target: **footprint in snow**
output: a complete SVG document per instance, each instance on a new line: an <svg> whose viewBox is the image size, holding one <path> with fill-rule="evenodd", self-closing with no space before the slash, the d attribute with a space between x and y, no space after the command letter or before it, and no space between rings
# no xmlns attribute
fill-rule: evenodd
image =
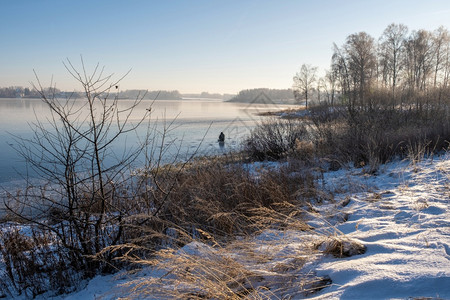
<svg viewBox="0 0 450 300"><path fill-rule="evenodd" d="M445 213L445 209L439 208L441 207L434 206L430 206L422 210L423 213L425 213L433 215L439 215Z"/></svg>
<svg viewBox="0 0 450 300"><path fill-rule="evenodd" d="M397 223L402 223L410 221L412 214L409 212L403 211L401 211L395 215L394 218Z"/></svg>
<svg viewBox="0 0 450 300"><path fill-rule="evenodd" d="M449 259L450 261L450 246L446 244L442 244L447 255L447 259Z"/></svg>

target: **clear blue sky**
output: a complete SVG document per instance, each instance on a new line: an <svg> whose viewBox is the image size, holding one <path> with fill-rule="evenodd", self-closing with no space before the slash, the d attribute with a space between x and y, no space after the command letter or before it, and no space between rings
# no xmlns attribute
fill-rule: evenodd
<svg viewBox="0 0 450 300"><path fill-rule="evenodd" d="M376 1L354 0L305 0L289 1L214 0L192 1L95 0L0 0L0 87L16 85L29 86L29 82L34 80L33 69L35 69L44 83L49 83L52 75L58 88L65 90L79 89L65 70L62 61L68 57L77 65L81 54L89 68L98 63L105 66L107 71L120 75L132 68L132 72L121 84L121 89L177 89L181 92L208 92L235 93L242 89L259 87L278 88L289 88L292 84L292 78L303 62L318 66L322 70L329 67L333 41L341 46L349 34L365 31L377 39L389 23L402 23L413 29L433 30L442 25L450 30L450 0L384 0Z"/></svg>

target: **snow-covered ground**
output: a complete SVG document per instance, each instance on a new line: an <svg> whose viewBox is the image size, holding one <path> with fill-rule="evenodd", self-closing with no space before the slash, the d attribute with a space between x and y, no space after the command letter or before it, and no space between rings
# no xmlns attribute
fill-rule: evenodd
<svg viewBox="0 0 450 300"><path fill-rule="evenodd" d="M370 191L354 194L347 206L349 217L347 221L335 227L349 238L360 242L368 248L365 254L342 259L326 258L319 260L315 266L318 275L329 275L333 284L317 295L314 299L398 299L428 297L450 299L450 159L447 155L443 157L426 160L414 166L405 163L392 163L383 167L381 175L368 177L351 174L350 180L356 188L362 184L366 185ZM330 179L338 188L341 179L335 177Z"/></svg>
<svg viewBox="0 0 450 300"><path fill-rule="evenodd" d="M204 259L213 255L227 256L259 275L257 284L267 287L266 297L278 299L412 299L426 297L441 299L450 299L450 155L445 155L426 159L414 165L406 161L400 161L381 166L377 175L366 175L359 168L324 173L324 187L335 193L335 202L327 205L317 205L308 223L318 229L313 233L291 230L280 232L266 231L255 237L246 245L253 245L252 257L245 257L250 251L242 251L242 247L231 247L221 251L196 242L187 245L178 252ZM131 281L160 276L160 272L148 268L133 275L98 276L89 282L82 291L54 299L115 299L128 296L128 289L122 285ZM307 251L308 246L331 238L354 242L365 246L365 253L342 258L338 258L320 251ZM309 294L299 293L300 286L305 287L305 282L301 279L309 276L321 278L326 287ZM324 244L317 249L324 249Z"/></svg>

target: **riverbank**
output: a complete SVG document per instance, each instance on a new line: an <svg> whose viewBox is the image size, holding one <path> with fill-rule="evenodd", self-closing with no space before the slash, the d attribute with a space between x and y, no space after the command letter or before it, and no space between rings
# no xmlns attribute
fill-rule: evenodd
<svg viewBox="0 0 450 300"><path fill-rule="evenodd" d="M397 161L381 166L379 175L368 175L354 168L324 173L322 185L335 196L333 201L312 206L308 214L308 224L313 227L313 231L303 231L288 227L282 230L268 229L252 237L236 241L224 247L196 241L188 244L168 256L161 253L161 257L148 262L156 263L155 267L145 267L135 274L125 272L114 275L96 277L81 290L73 294L62 296L54 299L94 299L100 296L104 299L115 299L122 297L158 299L155 295L180 296L186 294L208 295L212 288L221 289L240 290L249 297L275 298L342 299L450 299L450 236L448 232L450 216L449 198L450 159L448 154L427 158L415 164L405 161ZM186 279L178 267L180 262L198 270ZM276 164L264 165L252 165L253 170L264 170L282 167ZM241 276L233 280L218 275L223 272L231 272L231 268ZM206 287L196 281L209 281L210 286ZM162 276L171 273L171 277Z"/></svg>

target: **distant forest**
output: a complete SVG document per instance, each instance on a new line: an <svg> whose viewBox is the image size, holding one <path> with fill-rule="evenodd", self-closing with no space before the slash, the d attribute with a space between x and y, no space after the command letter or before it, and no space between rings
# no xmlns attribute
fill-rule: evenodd
<svg viewBox="0 0 450 300"><path fill-rule="evenodd" d="M36 90L28 88L13 86L15 87L8 87L0 88L0 98L39 98L40 96L38 92ZM62 91L56 90L57 93L60 93Z"/></svg>
<svg viewBox="0 0 450 300"><path fill-rule="evenodd" d="M260 88L255 89L249 89L240 91L237 95L229 100L227 101L232 102L257 103L280 103L284 102L286 103L294 101L294 93L292 89L276 89Z"/></svg>
<svg viewBox="0 0 450 300"><path fill-rule="evenodd" d="M186 98L221 99L225 101L253 103L265 103L274 102L278 103L283 102L290 102L294 101L294 93L292 89L277 89L259 88L257 89L249 89L240 91L238 95L213 93L204 92L200 93L191 93L181 94L178 90L168 91L149 91L137 89L121 91L118 94L118 99L135 99L139 97L149 100L180 100ZM0 88L0 98L40 98L40 94L36 90L25 87L15 86L9 87ZM82 92L67 92L54 88L47 88L44 92L49 95L53 93L56 97L65 98L69 97L74 98L83 98L84 96Z"/></svg>
<svg viewBox="0 0 450 300"><path fill-rule="evenodd" d="M154 100L178 100L182 99L182 95L177 90L169 91L156 91L136 90L127 90L119 92L118 97L120 99L134 99L138 98L143 97L143 99Z"/></svg>
<svg viewBox="0 0 450 300"><path fill-rule="evenodd" d="M174 100L182 99L182 95L177 91L157 91L135 90L127 90L125 91L120 91L117 95L119 99L132 99L138 97L143 97L144 99L148 99L155 100L153 99L165 100L169 99ZM14 86L16 87L10 87L0 88L0 98L41 98L40 94L36 90L28 88L20 87ZM43 91L47 94L54 94L55 96L65 98L63 97L81 98L84 96L82 92L65 92L55 88L48 88ZM112 94L116 95L115 91L112 91Z"/></svg>
<svg viewBox="0 0 450 300"><path fill-rule="evenodd" d="M233 97L235 95L224 94L226 95L218 94L211 94L207 92L203 92L198 94L181 94L178 90L168 91L163 90L161 91L149 91L136 89L134 90L130 90L120 91L117 95L119 99L134 99L138 97L143 97L143 99L154 100L180 100L184 98L194 98L217 99L222 99L227 100ZM36 90L25 87L15 86L9 87L0 88L0 98L40 98L40 94ZM43 91L47 94L53 94L58 97L62 97L83 98L83 92L65 92L55 88L52 89L48 88Z"/></svg>

